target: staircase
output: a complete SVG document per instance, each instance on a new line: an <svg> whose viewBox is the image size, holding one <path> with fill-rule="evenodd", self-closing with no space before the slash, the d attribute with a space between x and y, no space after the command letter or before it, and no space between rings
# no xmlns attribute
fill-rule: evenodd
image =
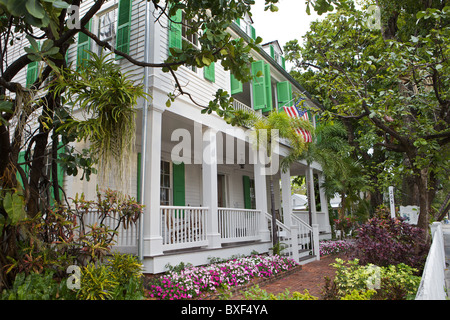
<svg viewBox="0 0 450 320"><path fill-rule="evenodd" d="M282 246L281 255L291 258L300 264L305 264L320 259L319 251L319 238L318 225L310 226L297 217L292 216L292 226L288 226L277 219L276 222L278 232L279 240ZM271 221L272 219L270 214L266 213L266 217L268 220L269 228L271 231Z"/></svg>

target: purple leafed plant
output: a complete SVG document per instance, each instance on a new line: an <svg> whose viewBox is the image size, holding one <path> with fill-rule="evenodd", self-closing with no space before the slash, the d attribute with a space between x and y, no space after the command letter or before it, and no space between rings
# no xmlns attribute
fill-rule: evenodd
<svg viewBox="0 0 450 320"><path fill-rule="evenodd" d="M360 227L357 233L358 234L355 243L355 254L360 260L360 264L367 264L371 263L380 266L397 265L395 264L403 263L418 269L422 270L429 247L426 242L424 230L404 222L402 220L389 218L385 219L373 218Z"/></svg>

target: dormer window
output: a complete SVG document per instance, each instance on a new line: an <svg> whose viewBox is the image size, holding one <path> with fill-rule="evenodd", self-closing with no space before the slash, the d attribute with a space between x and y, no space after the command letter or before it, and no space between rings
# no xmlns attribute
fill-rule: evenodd
<svg viewBox="0 0 450 320"><path fill-rule="evenodd" d="M262 45L263 49L280 65L284 68L285 68L285 59L283 56L283 52L278 42L279 41L273 41Z"/></svg>

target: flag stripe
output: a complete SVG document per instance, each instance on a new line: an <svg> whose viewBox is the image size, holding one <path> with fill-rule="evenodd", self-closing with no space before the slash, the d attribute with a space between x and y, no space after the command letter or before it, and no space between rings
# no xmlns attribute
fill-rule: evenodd
<svg viewBox="0 0 450 320"><path fill-rule="evenodd" d="M287 115L293 118L300 118L304 120L309 121L308 114L306 110L300 110L298 109L298 105L302 99L301 97L293 106L285 107L283 107L283 108ZM312 142L312 136L310 132L306 130L299 128L298 127L297 132L297 133L302 136L306 143L307 142Z"/></svg>

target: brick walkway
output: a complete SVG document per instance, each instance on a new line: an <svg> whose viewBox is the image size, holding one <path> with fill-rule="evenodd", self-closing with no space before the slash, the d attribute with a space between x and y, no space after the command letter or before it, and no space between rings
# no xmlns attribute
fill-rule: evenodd
<svg viewBox="0 0 450 320"><path fill-rule="evenodd" d="M333 255L330 256L322 257L321 260L308 263L302 266L302 269L286 277L265 285L261 285L260 287L268 292L273 294L282 293L287 289L291 292L296 291L302 293L306 288L310 294L320 299L322 290L325 283L324 277L328 276L330 279L334 279L335 269L330 264L335 262L335 259L339 256Z"/></svg>
<svg viewBox="0 0 450 320"><path fill-rule="evenodd" d="M277 294L282 293L287 289L291 292L297 291L301 293L306 289L308 290L310 294L321 299L321 292L325 283L324 277L328 276L330 279L334 279L335 269L330 264L335 262L335 259L339 257L346 260L346 256L334 255L323 257L318 261L311 262L302 266L302 268L295 272L272 282L264 283L265 282L259 284L260 288L265 290L269 293ZM241 294L236 294L231 298L234 300L244 299Z"/></svg>

